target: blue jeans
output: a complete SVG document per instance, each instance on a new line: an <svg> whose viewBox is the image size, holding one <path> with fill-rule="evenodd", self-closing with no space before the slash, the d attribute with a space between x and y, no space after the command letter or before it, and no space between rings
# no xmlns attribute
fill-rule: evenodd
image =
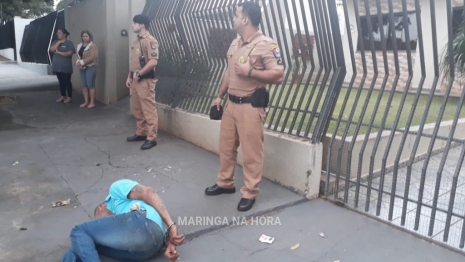
<svg viewBox="0 0 465 262"><path fill-rule="evenodd" d="M86 69L81 69L79 70L80 74L80 77L82 85L85 88L93 88L95 87L95 83L97 71L96 65L91 67L87 67Z"/></svg>
<svg viewBox="0 0 465 262"><path fill-rule="evenodd" d="M80 224L74 227L71 232L71 247L64 257L62 262L88 262L101 261L99 257L99 253L107 257L119 260L132 261L145 261L155 256L164 247L164 234L158 225L154 222L146 218L144 211L134 211L133 212L105 217Z"/></svg>

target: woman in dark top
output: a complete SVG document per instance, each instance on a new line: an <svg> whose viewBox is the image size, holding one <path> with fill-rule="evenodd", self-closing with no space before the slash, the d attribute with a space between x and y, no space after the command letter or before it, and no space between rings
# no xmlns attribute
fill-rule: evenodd
<svg viewBox="0 0 465 262"><path fill-rule="evenodd" d="M53 42L49 50L54 53L52 63L53 71L57 76L60 86L61 96L56 102L61 102L68 103L72 102L72 89L71 76L73 72L72 57L75 52L75 47L73 43L66 38L69 36L69 32L65 29L58 29L57 34L58 39Z"/></svg>

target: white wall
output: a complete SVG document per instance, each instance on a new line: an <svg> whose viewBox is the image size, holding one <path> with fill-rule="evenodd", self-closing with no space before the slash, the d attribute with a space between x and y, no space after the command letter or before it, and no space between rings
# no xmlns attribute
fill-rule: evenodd
<svg viewBox="0 0 465 262"><path fill-rule="evenodd" d="M24 19L20 17L14 17L14 21L15 39L16 49L17 61L21 63L20 50L20 49L23 37L25 26L29 24L34 19ZM9 59L13 61L15 60L15 53L14 49L10 48L8 49L0 50L0 55Z"/></svg>
<svg viewBox="0 0 465 262"><path fill-rule="evenodd" d="M6 49L4 49L0 50L0 56L2 56L13 61L14 59L14 49L10 48Z"/></svg>
<svg viewBox="0 0 465 262"><path fill-rule="evenodd" d="M425 68L425 81L422 89L431 89L433 85L434 76L434 68L433 43L431 16L431 10L429 0L421 0L421 14L423 37ZM448 41L447 7L446 1L435 1L436 30L437 34L438 54L441 58L441 52ZM416 54L413 80L412 85L414 87L418 87L420 81L422 76L420 54L418 47ZM441 87L438 83L437 90Z"/></svg>
<svg viewBox="0 0 465 262"><path fill-rule="evenodd" d="M24 19L20 17L14 17L15 33L16 48L17 60L18 62L22 62L20 55L20 50L24 32L25 27L32 21L34 20L32 19Z"/></svg>

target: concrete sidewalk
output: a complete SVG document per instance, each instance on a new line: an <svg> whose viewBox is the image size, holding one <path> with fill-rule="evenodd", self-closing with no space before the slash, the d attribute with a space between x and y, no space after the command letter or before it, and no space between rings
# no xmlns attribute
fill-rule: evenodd
<svg viewBox="0 0 465 262"><path fill-rule="evenodd" d="M74 225L89 220L96 205L103 201L112 182L122 178L129 178L153 187L159 191L175 221L184 217L244 217L264 213L301 202L305 199L265 179L261 185L261 193L253 209L243 214L236 209L241 194L212 197L204 196L204 189L215 183L219 165L217 156L172 136L161 134L158 140L159 145L151 150L140 151L141 143L129 143L124 140L135 132L135 121L129 113L127 99L113 106L104 106L100 104L95 109L79 108L80 97L75 97L73 104L55 103L56 92L17 93L17 104L0 107L0 129L8 129L0 132L0 210L0 261L59 261L69 246L69 233ZM181 228L190 239L220 227L222 225L189 225ZM71 205L57 208L51 208L52 201L71 199ZM238 190L242 185L242 172L238 166L236 173ZM20 227L28 228L21 232Z"/></svg>
<svg viewBox="0 0 465 262"><path fill-rule="evenodd" d="M56 76L52 75L41 75L23 67L19 65L14 61L0 61L0 93L7 92L20 92L43 91L56 90L59 96L59 85Z"/></svg>
<svg viewBox="0 0 465 262"><path fill-rule="evenodd" d="M180 255L179 261L193 262L214 261L235 261L248 262L271 261L358 262L457 262L465 260L465 256L450 251L419 239L413 236L367 217L321 200L315 200L288 208L271 216L271 218L253 220L250 225L245 225L218 231L196 239L178 248ZM276 238L272 244L263 243L258 240L262 234ZM297 244L299 244L297 249L292 250ZM324 237L320 236L322 232Z"/></svg>
<svg viewBox="0 0 465 262"><path fill-rule="evenodd" d="M219 164L217 156L167 134L160 134L158 146L148 151L140 151L140 143L126 143L125 137L134 133L135 122L128 109L128 98L111 106L98 105L95 109L79 108L81 97L75 96L72 104L55 103L56 92L15 93L16 104L0 106L0 211L0 261L41 261L51 262L60 261L69 247L69 233L73 226L90 219L96 205L103 201L112 182L122 178L130 178L157 189L165 202L173 219L179 223L188 223L179 226L180 232L187 235L189 241L178 249L181 255L180 261L369 261L463 261L465 257L421 240L381 223L320 200L308 202L303 198L265 179L260 186L261 192L253 209L243 214L235 210L241 194L206 197L203 190L215 182ZM243 219L257 215L265 215L272 218L254 220L266 225L247 225L227 227L233 223L241 223ZM51 207L51 202L70 198L71 205L55 208ZM257 241L262 233L276 238L272 245ZM242 172L240 167L236 168L237 187L242 186ZM150 261L168 261L161 255ZM295 250L289 249L298 242L301 246ZM319 233L325 233L325 238L320 237ZM103 258L108 262L114 260Z"/></svg>

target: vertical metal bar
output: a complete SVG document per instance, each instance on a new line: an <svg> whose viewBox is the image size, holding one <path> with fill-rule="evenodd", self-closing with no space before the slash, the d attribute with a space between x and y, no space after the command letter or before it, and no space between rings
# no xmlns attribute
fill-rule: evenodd
<svg viewBox="0 0 465 262"><path fill-rule="evenodd" d="M208 84L208 76L205 84L204 79L197 78L193 81L197 82L196 88L194 90L193 100L191 106L193 106L192 110L195 112L205 112L208 107L208 104L204 102L207 97L205 96L208 92L209 86L213 89L213 85ZM202 31L202 38L205 43L209 44L208 35L210 35L206 32L212 32L210 31L215 27L215 23L212 22L216 20L218 24L219 19L217 15L218 12L221 12L217 9L215 13L214 11L220 2L221 1L216 0L214 1L206 1L207 6L204 6L203 13L203 19L209 27L207 28L203 27L206 31ZM215 59L209 54L210 52L206 51L204 55L200 55L203 57L210 57L207 60L211 61ZM218 70L213 71L215 77L217 77L220 72ZM210 69L209 75L210 77L212 71ZM207 66L211 68L211 65Z"/></svg>
<svg viewBox="0 0 465 262"><path fill-rule="evenodd" d="M372 112L372 116L368 125L368 128L365 132L365 136L359 155L358 169L358 173L362 173L362 168L363 160L365 152L369 139L374 122L377 117L378 110L385 90L387 81L389 77L389 71L387 53L386 43L385 38L384 25L382 17L382 12L380 0L377 0L377 6L378 28L381 38L380 36L382 47L384 66L384 76L382 84L378 93L378 98L374 107L374 112ZM371 191L373 175L373 172L368 172L368 183L366 201L365 210L368 211L371 200ZM377 64L374 63L375 76L373 79L372 86L370 89L370 96L376 82L378 73ZM382 199L382 191L379 191L378 200L377 211L376 215L379 216L380 210L380 199ZM368 26L371 38L373 37L371 25L371 18L368 23ZM376 51L377 50L373 50L374 54L373 61L376 61ZM383 183L385 177L381 176L381 183ZM369 40L372 41L372 48L374 49L374 40ZM366 113L366 107L361 111ZM369 101L366 102L365 106L368 106ZM367 7L367 1L366 4Z"/></svg>
<svg viewBox="0 0 465 262"><path fill-rule="evenodd" d="M463 145L462 151L457 164L456 170L454 174L452 184L447 215L445 223L443 241L447 243L451 224L452 212L453 211L456 192L458 181L458 176L460 172L463 162L465 154L465 142ZM443 170L451 144L451 140L453 139L462 108L465 98L465 90L463 90L460 99L458 103L455 115L451 129L448 141L447 142L445 151L444 151L439 170L438 171L438 178ZM433 202L433 208L437 206L438 197L435 195ZM439 187L438 182L436 186L435 194ZM431 219L431 223L433 223L433 216ZM430 225L430 231L432 226Z"/></svg>
<svg viewBox="0 0 465 262"><path fill-rule="evenodd" d="M224 69L227 65L225 59L220 59L210 56L211 63L213 66L212 71L211 82L206 85L205 99L201 101L207 101L206 103L202 102L203 106L200 112L207 112L210 106L212 101L215 98L214 91L215 93L220 85ZM228 6L223 2L219 2L217 8L219 9L217 10L221 15L221 19L216 13L214 17L218 20L216 24L218 28L221 28L221 24L224 29L229 31L230 27L230 21L223 16L223 12L225 12L224 6ZM204 37L204 41L208 44L208 35L205 31L203 35ZM209 55L209 49L206 49L206 54L204 55ZM235 5L235 3L231 3L231 7ZM211 25L209 26L212 28L215 26ZM219 7L223 4L223 8Z"/></svg>
<svg viewBox="0 0 465 262"><path fill-rule="evenodd" d="M314 40L315 46L315 50L317 51L319 62L319 69L315 80L311 89L312 89L304 111L303 110L303 115L296 133L297 133L297 136L300 136L301 131L305 122L307 114L313 115L313 113L309 111L310 106L317 88L321 75L325 67L325 62L322 56L324 46L320 42L320 28L318 22L317 16L318 10L315 10L313 0L309 0L309 6L311 14L313 28L315 41Z"/></svg>
<svg viewBox="0 0 465 262"><path fill-rule="evenodd" d="M365 52L364 42L362 33L359 8L359 4L358 0L354 0L353 2L355 13L357 28L358 32L358 40L360 44L360 53L362 61L363 69L363 74L360 85L358 88L356 97L354 102L343 134L341 140L341 144L339 150L341 152L343 148L355 114L356 107L360 98L367 75L367 70ZM350 178L351 165L352 157L353 145L349 145L350 147L347 153L348 158L347 162L346 173ZM359 207L358 206L360 187L360 177L357 173L355 196L354 203L355 208ZM352 140L351 144L355 143Z"/></svg>
<svg viewBox="0 0 465 262"><path fill-rule="evenodd" d="M301 107L308 91L310 82L313 77L315 66L313 55L313 49L312 47L312 51L309 50L310 63L311 67L307 80L305 84L303 92L300 97L299 103L298 103L296 111L292 120L291 126L289 128L289 132L287 133L291 134L294 130L295 125L298 117L301 111L303 111ZM303 0L300 0L300 5L301 13L303 20L304 21L308 21L306 11L304 7L304 3ZM310 35L308 28L308 24L304 22L304 28L306 36L307 44L311 43L310 39L309 35ZM305 58L304 61L305 66L307 65L307 61ZM304 72L303 70L303 75L305 75L306 71L306 66ZM301 122L302 122L304 118L302 115ZM311 100L311 97L308 97L308 100ZM303 83L302 82L301 80L299 84ZM298 131L297 134L295 135L298 135Z"/></svg>
<svg viewBox="0 0 465 262"><path fill-rule="evenodd" d="M321 14L320 12L320 18L322 22L322 44L323 42L325 47L324 50L326 63L325 70L325 74L317 95L312 112L311 117L306 129L304 136L307 137L313 125L313 122L318 111L318 107L320 104L321 98L325 90L326 85L329 78L331 74L331 69L333 66L333 53L334 48L332 43L329 39L328 35L327 30L329 31L329 19L327 14L326 1L321 1L321 5L316 5L320 7Z"/></svg>
<svg viewBox="0 0 465 262"><path fill-rule="evenodd" d="M418 194L418 202L416 211L415 224L414 229L418 231L420 217L421 213L421 209L423 204L423 198L424 188L426 177L426 169L429 163L432 151L432 147L435 143L437 132L431 138L431 142L427 152L427 156L425 160L422 169ZM426 123L430 107L427 107L424 113L421 125L420 126L420 130L416 138L414 149L410 158L411 160L416 152L421 138L421 134ZM431 104L439 77L439 62L436 55L434 57L435 77L434 81L434 85L430 93L429 102L427 105ZM432 24L433 30L433 50L434 54L437 54L436 33L436 23ZM432 16L432 21L434 17L433 14L435 9L435 5L434 1L430 1L430 4ZM407 167L407 177L410 178L411 166ZM440 122L442 117L438 117L438 121ZM452 30L451 26L448 30ZM406 188L406 192L408 192L408 188ZM404 207L406 204L404 200ZM404 216L402 220L405 220Z"/></svg>
<svg viewBox="0 0 465 262"><path fill-rule="evenodd" d="M346 73L346 67L341 34L340 30L336 3L329 0L328 4L331 26L331 32L334 43L335 61L333 61L336 70L333 76L333 80L330 86L319 118L315 130L316 130L313 142L318 143L322 141L327 132L336 104Z"/></svg>
<svg viewBox="0 0 465 262"><path fill-rule="evenodd" d="M186 22L181 26L186 29L187 39L184 45L188 45L190 50L192 64L191 68L187 70L185 75L186 79L186 84L184 85L184 89L180 95L182 103L178 107L185 110L192 112L198 112L195 102L199 100L201 97L200 93L202 88L202 85L200 81L198 81L199 77L197 70L199 64L208 64L208 59L204 56L200 56L199 53L202 48L202 44L196 44L194 39L191 39L191 34L187 33L192 30L188 28L190 23ZM191 8L189 4L189 9Z"/></svg>
<svg viewBox="0 0 465 262"><path fill-rule="evenodd" d="M446 105L449 98L450 93L454 83L455 75L455 62L454 60L455 56L453 55L454 51L454 35L452 21L452 7L451 0L447 0L447 10L448 32L449 41L448 44L449 57L450 77L448 86L442 102L439 115L433 132L433 136L430 143L428 153L428 158L430 157L433 150L435 141L438 133L445 110ZM437 171L435 188L434 192L430 223L428 235L430 236L433 234L436 215L437 210L437 205L442 176L442 172L444 168L444 165L450 148L451 140L454 135L461 108L463 101L463 94L462 94L452 126L449 135L446 146L440 165L439 170ZM426 174L427 165L426 163L423 167L422 172ZM419 219L419 215L417 212L416 223L416 228ZM446 228L451 225L445 224Z"/></svg>
<svg viewBox="0 0 465 262"><path fill-rule="evenodd" d="M423 88L424 83L426 75L425 62L424 52L423 37L423 32L421 22L421 8L419 0L416 0L415 4L417 25L418 38L417 49L419 49L420 55L420 61L422 76L420 80L419 84L411 112L407 121L406 128L401 144L402 145L404 144L412 122L420 95ZM407 212L407 207L408 193L404 196L403 213ZM390 209L389 214L390 218L392 218L394 201L394 198L391 197ZM413 162L414 161L410 161L408 165L408 174L407 176L410 182L410 172ZM397 163L401 156L402 146L400 146L397 157L396 162ZM407 23L406 21L406 10L404 10L404 28ZM409 190L410 184L409 181L406 185L406 189ZM407 37L409 37L409 30L407 26L406 33ZM412 157L415 155L416 147L412 152ZM407 38L408 49L410 45L409 38ZM421 134L422 130L418 133ZM408 84L407 88L410 86ZM406 6L403 7L406 9ZM418 63L418 61L415 62ZM397 180L397 174L396 175Z"/></svg>
<svg viewBox="0 0 465 262"><path fill-rule="evenodd" d="M374 149L370 159L370 167L369 172L372 173L374 168L375 157L381 138L383 132L385 127L386 120L389 114L392 102L397 89L398 83L400 77L399 60L398 56L397 43L395 33L394 20L393 9L393 5L392 1L389 1L389 24L391 36L392 43L393 49L395 70L396 74L395 77L386 108L387 108L381 122L381 126L378 131ZM395 185L391 194L389 214L389 220L392 220L392 215L395 198ZM386 165L387 153L382 160L381 168L381 172L380 176L384 177L386 173ZM384 188L384 184L380 183L379 189L381 190ZM390 148L390 142L392 142L393 136L390 137L391 141L387 143ZM397 178L395 175L392 180L396 180ZM377 206L382 204L378 201Z"/></svg>
<svg viewBox="0 0 465 262"><path fill-rule="evenodd" d="M352 66L352 70L353 74L348 87L346 93L339 115L337 119L335 129L332 136L328 149L327 162L327 173L325 189L325 194L329 193L328 192L329 182L329 178L331 174L331 161L333 145L337 135L339 128L342 119L344 114L344 110L343 110L346 106L352 90L353 86L355 80L357 75L357 71L355 59L355 50L353 44L348 11L347 0L343 0L343 6L345 17L345 21L348 40L349 44L349 48L348 52L350 52ZM342 173L342 150L338 150L337 159L337 167L335 189L336 198L338 198L339 188L339 178ZM345 177L344 198L344 203L347 203L348 199L349 181L350 178L347 173Z"/></svg>
<svg viewBox="0 0 465 262"><path fill-rule="evenodd" d="M283 21L283 19L276 18L275 12L272 12L273 19L275 27L277 31L285 32L286 30ZM274 109L270 120L269 126L268 128L270 129L277 111L278 106L285 88L281 88L279 95L277 99L277 103L274 105ZM287 38L285 33L282 34L284 45L280 45L281 47L284 46L285 50L289 50ZM290 71L288 71L285 76L283 82L286 83L289 77ZM276 131L280 123L279 118L278 117L276 125L274 126L273 130ZM279 17L283 17L282 11L280 7L277 9ZM292 61L289 55L289 52L286 52L286 57L288 61ZM274 1L270 0L270 7L272 10L274 9L273 2ZM281 3L286 4L288 3L286 2L282 2L278 0L276 0L278 7ZM290 30L292 30L292 26L293 25L289 24L290 28ZM281 42L279 37L277 37L277 41ZM277 22L281 25L279 29L278 26ZM277 88L276 87L275 92L277 92ZM286 14L289 15L288 11Z"/></svg>
<svg viewBox="0 0 465 262"><path fill-rule="evenodd" d="M364 103L363 108L359 117L359 121L356 126L352 139L350 150L351 153L354 148L356 140L362 124L371 97L378 75L378 69L376 55L376 49L374 44L374 40L373 33L371 16L368 1L365 1L365 11L367 19L367 23L371 48L373 69L374 73L372 81L366 98ZM365 207L365 211L369 211L370 195L370 190L372 176L369 174L368 182L370 186L367 187L367 193ZM357 174L358 180L361 179L361 168L359 163L359 168Z"/></svg>
<svg viewBox="0 0 465 262"><path fill-rule="evenodd" d="M289 116L292 110L292 106L295 100L295 98L299 90L298 88L302 82L302 79L299 84L298 83L294 92L294 96L288 108L286 103L289 101L289 97L294 87L295 77L293 75L291 85L286 88L287 92L285 97L283 101L283 110L279 111L278 121L281 122L283 113L287 111L286 117L284 118L284 122L282 122L281 127L281 133L285 132L286 127ZM295 5L295 1L292 1L293 13L291 14L289 10L289 4L284 3L284 8L286 12L287 21L289 26L289 31L293 33L294 31L291 20L291 15L293 15L296 21L297 34L300 35L300 23L298 14ZM295 40L294 35L291 35L291 39L292 49L295 52ZM302 46L302 40L299 36L299 42ZM307 69L307 64L304 62L304 68ZM301 64L297 63L297 68L300 68ZM294 56L298 56L302 56L302 54L298 55L294 54ZM288 133L292 133L291 129Z"/></svg>
<svg viewBox="0 0 465 262"><path fill-rule="evenodd" d="M202 55L207 62L207 67L211 68L210 71L210 76L207 83L207 88L214 89L215 85L210 83L210 81L215 81L216 77L220 73L218 69L219 65L216 60L212 57L211 52L209 52L208 38L208 34L206 30L207 19L204 11L208 8L207 4L211 4L213 3L204 1L199 4L196 9L195 23L197 30L197 36L200 45L204 51ZM208 104L203 104L204 108L200 110L204 111L208 108ZM197 103L194 107L197 109L198 105Z"/></svg>
<svg viewBox="0 0 465 262"><path fill-rule="evenodd" d="M289 119L289 117L293 109L297 96L301 88L301 84L304 77L302 77L296 87L292 98L289 107L286 111L287 111L284 121L281 128L281 132L285 132L285 127L286 129ZM297 35L299 35L298 41L301 48L302 46L301 31L300 26L299 15L296 6L295 1L291 1L293 10L293 15L295 19L296 23ZM303 52L300 52L300 54L294 54L295 57L301 57L302 59L303 68L302 75L305 75L307 68L307 63ZM288 92L284 101L284 106L286 105L294 83L296 79L293 77L291 86L288 88ZM295 43L294 35L291 35L292 42L293 46L292 50L296 51L294 47ZM292 128L289 128L289 134L291 134L293 130ZM289 24L291 24L289 15L288 20ZM300 69L300 63L297 68ZM287 6L285 4L286 8L287 10ZM281 115L283 112L281 110ZM293 125L293 123L290 124Z"/></svg>
<svg viewBox="0 0 465 262"><path fill-rule="evenodd" d="M409 92L408 92L411 82L413 74L411 52L410 48L410 44L407 47L407 59L409 72L409 76L406 83L400 104L394 121L393 126L390 131L390 135L384 155L383 154L382 164L384 168L391 148L392 142L396 133L397 127L399 123L399 120L403 112L403 108L407 97ZM403 0L403 12L404 16L403 21L404 30L406 30L405 38L407 43L411 43L410 42L409 32L407 24L406 9L406 4L405 0ZM397 181L398 166L395 166L393 173L393 181L396 181ZM392 206L395 200L391 194L391 204ZM396 184L392 183L393 191L394 193L395 191ZM399 146L400 150L402 149L402 146Z"/></svg>
<svg viewBox="0 0 465 262"><path fill-rule="evenodd" d="M185 54L185 58L187 61L187 67L184 72L183 78L182 78L179 90L182 91L186 90L188 81L188 77L193 67L193 60L189 44L188 43L184 28L183 29L182 22L180 16L181 11L186 2L186 0L180 0L179 4L175 10L175 12L173 17L176 24L176 26L178 30L180 39L182 42L182 46ZM176 98L182 96L177 95L174 100L172 107L177 107L178 103L182 100Z"/></svg>

